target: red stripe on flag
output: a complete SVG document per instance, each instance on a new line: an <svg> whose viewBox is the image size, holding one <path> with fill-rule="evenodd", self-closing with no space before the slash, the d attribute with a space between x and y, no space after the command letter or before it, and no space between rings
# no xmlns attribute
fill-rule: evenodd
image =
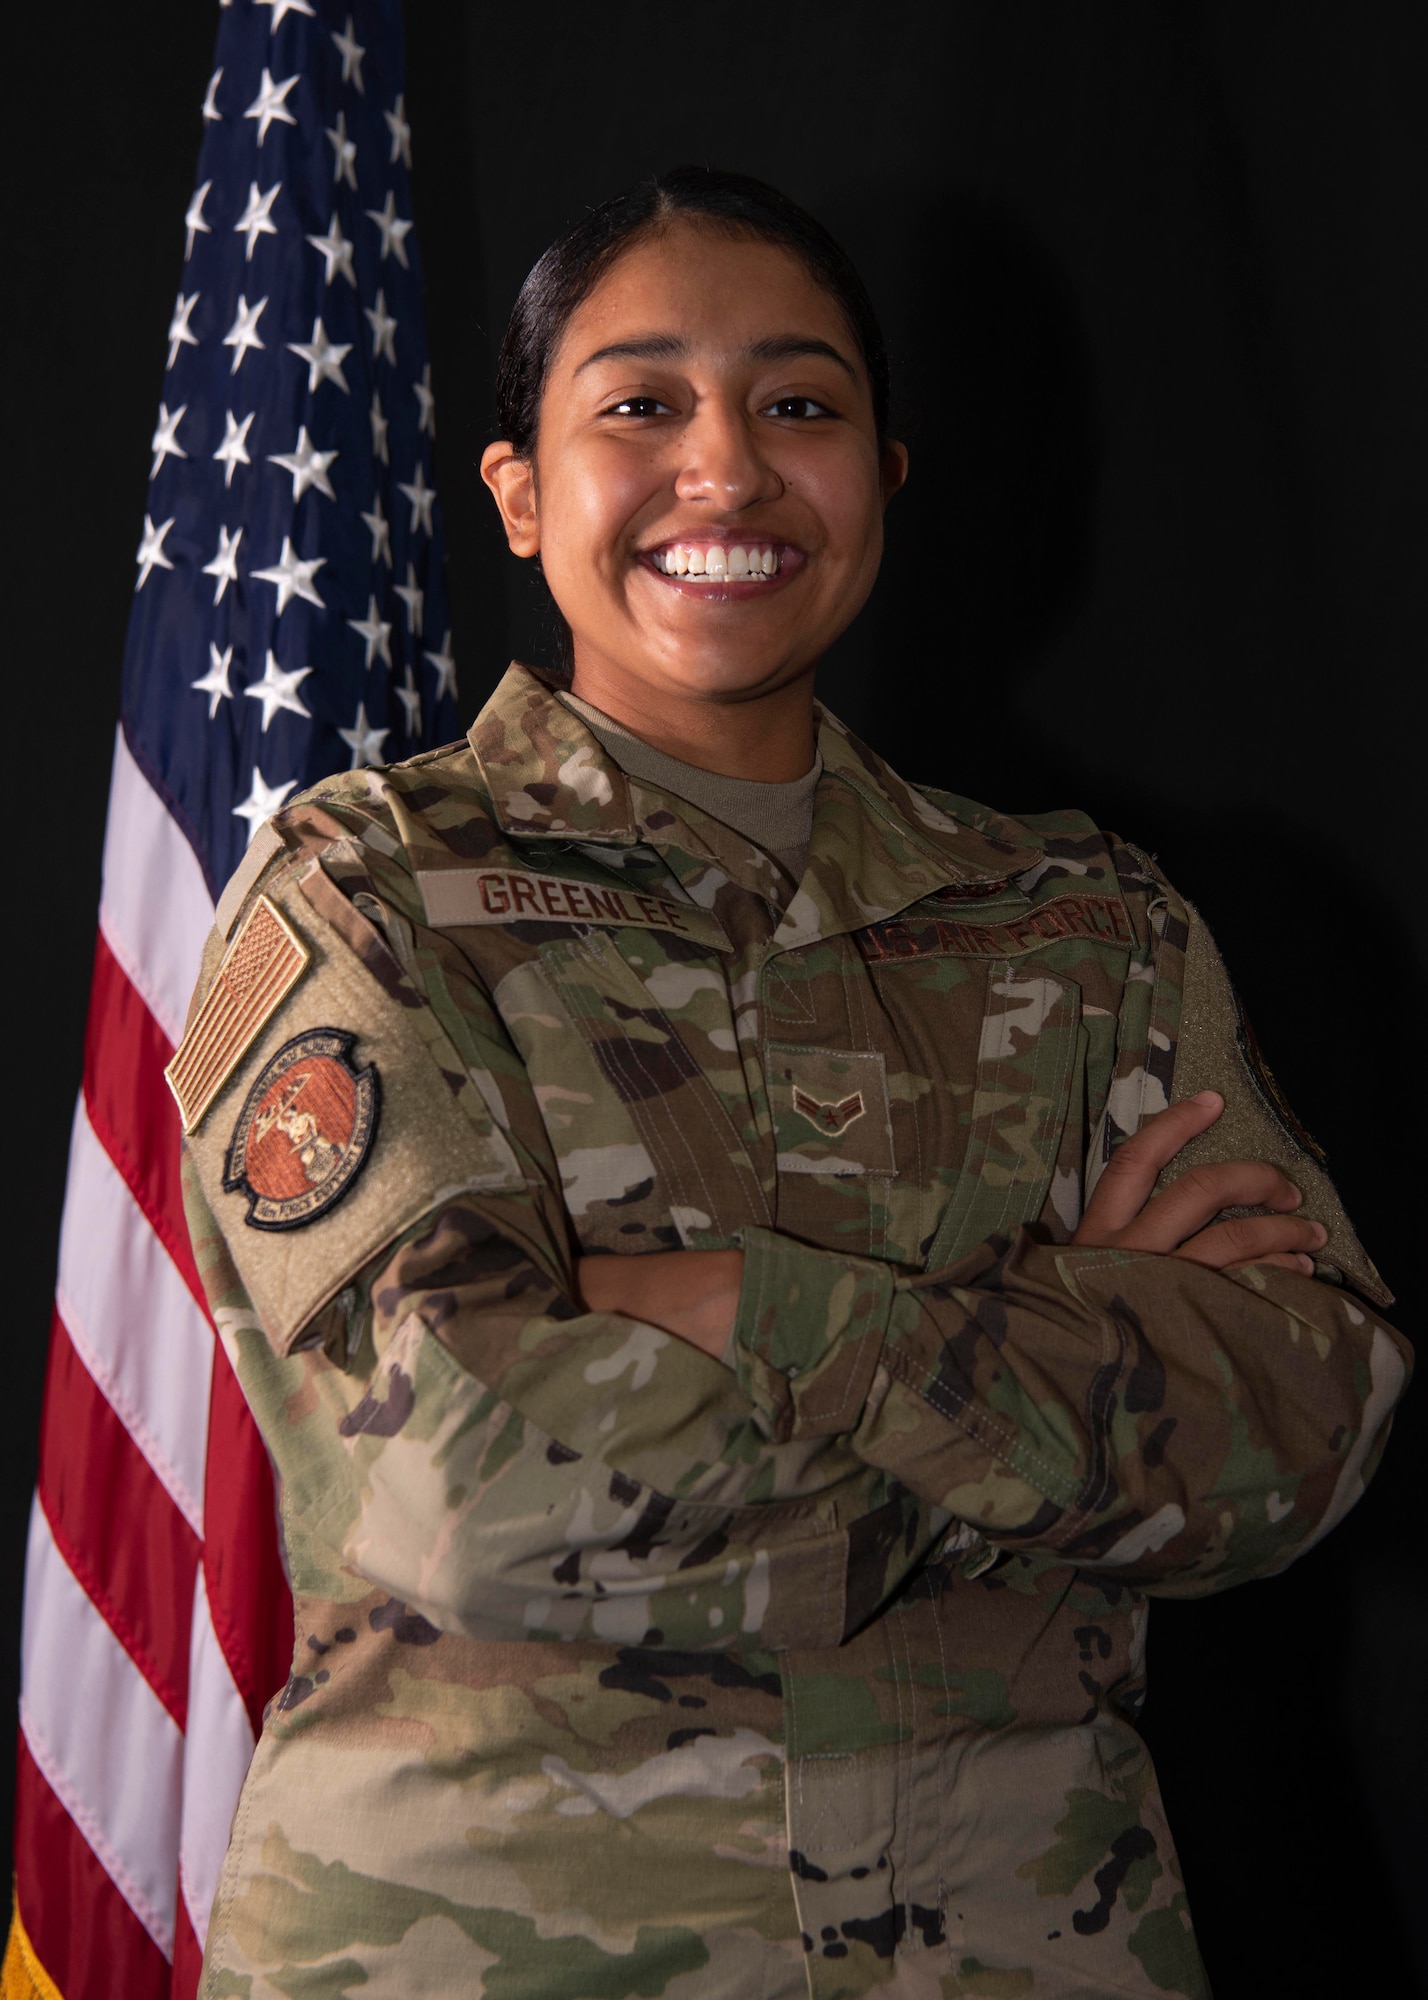
<svg viewBox="0 0 1428 2000"><path fill-rule="evenodd" d="M222 1348L216 1344L206 1466L204 1567L214 1628L258 1735L263 1705L286 1681L292 1653L292 1609L289 1589L277 1552L275 1499L267 1451ZM173 1049L101 934L97 945L84 1071L85 1103L93 1128L205 1314L209 1312L184 1220L181 1186L181 1131L177 1110L162 1073Z"/></svg>
<svg viewBox="0 0 1428 2000"><path fill-rule="evenodd" d="M76 1352L58 1310L52 1320L40 1453L39 1494L56 1541L71 1569L181 1730L185 1727L194 1582L200 1557L200 1543Z"/></svg>
<svg viewBox="0 0 1428 2000"><path fill-rule="evenodd" d="M177 1907L174 1957L171 1980L171 2000L195 2000L202 1967L203 1948L199 1943L190 1921L184 1898L180 1893Z"/></svg>
<svg viewBox="0 0 1428 2000"><path fill-rule="evenodd" d="M171 2000L170 1966L36 1766L22 1735L17 1754L15 1842L17 1855L27 1864L18 1871L17 1894L21 1917L37 1958L66 2000Z"/></svg>
<svg viewBox="0 0 1428 2000"><path fill-rule="evenodd" d="M214 1629L247 1707L255 1738L260 1734L263 1706L285 1683L291 1666L294 1628L292 1598L278 1555L274 1486L267 1452L223 1347L216 1342L209 1414L209 1443L206 1457L204 1571Z"/></svg>
<svg viewBox="0 0 1428 2000"><path fill-rule="evenodd" d="M94 1130L203 1311L209 1312L184 1220L181 1186L181 1129L176 1106L162 1073L174 1050L114 955L101 932L97 943L84 1061L84 1100Z"/></svg>

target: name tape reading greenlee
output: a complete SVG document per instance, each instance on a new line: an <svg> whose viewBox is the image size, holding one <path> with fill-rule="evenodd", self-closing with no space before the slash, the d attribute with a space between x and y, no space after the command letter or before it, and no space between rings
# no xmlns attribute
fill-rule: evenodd
<svg viewBox="0 0 1428 2000"><path fill-rule="evenodd" d="M703 939L710 930L708 914L629 889L572 881L558 876L503 869L419 871L416 876L430 925L436 928L539 922L660 929Z"/></svg>

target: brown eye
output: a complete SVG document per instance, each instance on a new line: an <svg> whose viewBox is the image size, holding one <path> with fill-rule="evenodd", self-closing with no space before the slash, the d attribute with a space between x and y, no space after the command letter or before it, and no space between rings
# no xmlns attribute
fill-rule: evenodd
<svg viewBox="0 0 1428 2000"><path fill-rule="evenodd" d="M777 399L760 413L772 417L797 421L829 417L835 414L827 407L809 396L790 396Z"/></svg>
<svg viewBox="0 0 1428 2000"><path fill-rule="evenodd" d="M671 413L670 407L652 396L626 397L609 408L606 414L646 418Z"/></svg>

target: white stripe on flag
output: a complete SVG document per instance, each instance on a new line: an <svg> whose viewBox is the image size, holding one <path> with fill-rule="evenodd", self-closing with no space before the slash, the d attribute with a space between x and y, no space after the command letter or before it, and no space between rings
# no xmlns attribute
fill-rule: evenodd
<svg viewBox="0 0 1428 2000"><path fill-rule="evenodd" d="M194 1600L187 1721L183 1771L183 1801L180 1843L180 1877L189 1918L200 1945L206 1944L208 1923L241 1786L253 1754L254 1742L247 1714L214 1631L204 1579L200 1569Z"/></svg>
<svg viewBox="0 0 1428 2000"><path fill-rule="evenodd" d="M192 847L132 756L121 730L117 732L105 837L100 925L112 952L173 1046L180 1039L205 940L212 926L214 906Z"/></svg>
<svg viewBox="0 0 1428 2000"><path fill-rule="evenodd" d="M183 1739L181 1733L71 1571L57 1547L37 1495L31 1513L22 1632L21 1728L37 1766L143 1925L167 1957L173 1952Z"/></svg>
<svg viewBox="0 0 1428 2000"><path fill-rule="evenodd" d="M89 1122L82 1097L76 1106L61 1232L56 1298L73 1346L196 1534L203 1534L202 1498L214 1335L164 1247L133 1198Z"/></svg>

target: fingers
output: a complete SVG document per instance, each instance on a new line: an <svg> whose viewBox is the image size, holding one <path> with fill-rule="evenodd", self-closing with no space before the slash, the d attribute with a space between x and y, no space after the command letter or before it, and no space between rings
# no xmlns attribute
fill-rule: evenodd
<svg viewBox="0 0 1428 2000"><path fill-rule="evenodd" d="M1299 1259L1327 1242L1327 1230L1317 1222L1299 1216L1253 1216L1227 1219L1203 1230L1180 1245L1172 1254L1222 1271L1252 1263L1279 1262L1288 1258L1287 1268L1305 1268ZM1307 1261L1312 1272L1312 1258Z"/></svg>
<svg viewBox="0 0 1428 2000"><path fill-rule="evenodd" d="M1153 1198L1116 1240L1124 1247L1171 1252L1229 1207L1266 1208L1282 1211L1297 1209L1303 1200L1299 1191L1276 1166L1264 1161L1238 1160L1191 1168Z"/></svg>
<svg viewBox="0 0 1428 2000"><path fill-rule="evenodd" d="M1217 1121L1224 1101L1215 1091L1204 1091L1145 1121L1139 1132L1121 1144L1105 1169L1072 1241L1175 1255L1227 1272L1260 1263L1313 1275L1313 1255L1328 1238L1321 1224L1291 1213L1303 1201L1299 1189L1276 1167L1265 1161L1239 1160L1189 1168L1158 1194L1153 1191L1159 1175L1187 1143ZM1229 1208L1268 1209L1275 1213L1214 1219Z"/></svg>
<svg viewBox="0 0 1428 2000"><path fill-rule="evenodd" d="M1223 1110L1223 1098L1215 1091L1204 1091L1191 1098L1184 1099L1146 1120L1138 1132L1119 1146L1102 1173L1073 1239L1076 1243L1107 1243L1136 1218L1150 1196L1158 1175L1184 1145L1215 1122Z"/></svg>

